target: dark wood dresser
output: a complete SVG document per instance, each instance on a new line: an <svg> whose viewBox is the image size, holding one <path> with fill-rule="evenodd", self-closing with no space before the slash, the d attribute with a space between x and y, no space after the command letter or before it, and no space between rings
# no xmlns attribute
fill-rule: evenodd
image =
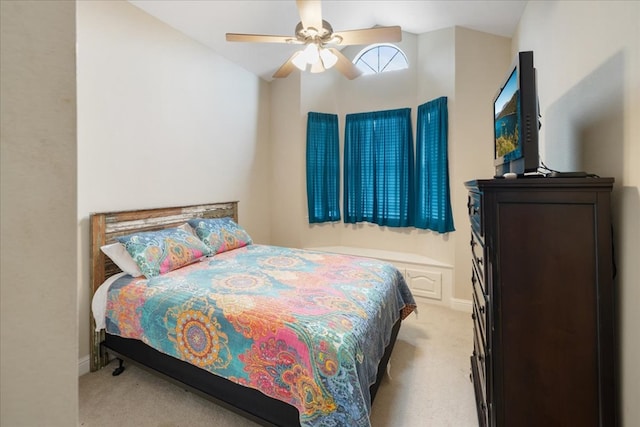
<svg viewBox="0 0 640 427"><path fill-rule="evenodd" d="M610 178L520 178L478 180L467 182L471 235L474 338L474 349L471 358L471 375L475 391L480 426L545 426L617 426L615 364L614 301L610 205L610 196L614 180Z"/></svg>

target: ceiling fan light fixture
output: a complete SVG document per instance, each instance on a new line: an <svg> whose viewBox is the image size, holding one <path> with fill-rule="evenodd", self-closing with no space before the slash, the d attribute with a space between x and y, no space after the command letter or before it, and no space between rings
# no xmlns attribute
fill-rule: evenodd
<svg viewBox="0 0 640 427"><path fill-rule="evenodd" d="M338 59L336 55L331 52L330 50L323 48L322 48L319 53L322 63L325 69L329 69L334 66L337 62Z"/></svg>
<svg viewBox="0 0 640 427"><path fill-rule="evenodd" d="M310 43L304 50L304 55L308 64L312 65L316 64L319 60L320 58L318 45L315 43Z"/></svg>
<svg viewBox="0 0 640 427"><path fill-rule="evenodd" d="M345 46L393 42L402 41L402 32L400 26L378 27L343 31L336 33L328 22L322 19L320 0L296 0L296 4L301 20L295 27L294 37L287 36L256 34L226 33L226 41L238 42L283 43L289 44L304 45L299 51L293 53L280 67L273 75L274 78L285 78L296 68L302 71L309 69L313 73L319 73L334 67L347 78L351 80L361 75L362 71L333 45Z"/></svg>
<svg viewBox="0 0 640 427"><path fill-rule="evenodd" d="M304 49L302 50L297 52L291 60L295 67L302 71L305 71L307 66L307 60Z"/></svg>
<svg viewBox="0 0 640 427"><path fill-rule="evenodd" d="M311 65L310 72L313 73L321 73L327 70L325 68L323 65L322 61L317 61L316 63Z"/></svg>

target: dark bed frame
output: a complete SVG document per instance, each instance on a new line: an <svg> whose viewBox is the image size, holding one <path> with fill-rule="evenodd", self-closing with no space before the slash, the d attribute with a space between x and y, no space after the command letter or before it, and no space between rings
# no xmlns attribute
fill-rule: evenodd
<svg viewBox="0 0 640 427"><path fill-rule="evenodd" d="M104 367L115 358L119 360L119 366L114 371L115 376L124 370L123 361L129 361L165 378L259 424L266 426L299 426L299 414L296 408L286 403L267 396L257 390L239 385L188 363L159 352L140 341L107 334L104 330L95 333L95 322L91 313L90 317L91 339L91 371L95 371ZM210 218L231 217L238 223L237 202L227 202L177 207L91 214L91 296L105 279L121 271L99 248L103 245L114 242L116 237L140 231L149 231L178 226L193 218ZM372 403L383 377L400 328L401 320L398 320L392 330L390 341L379 364L376 382L370 388Z"/></svg>

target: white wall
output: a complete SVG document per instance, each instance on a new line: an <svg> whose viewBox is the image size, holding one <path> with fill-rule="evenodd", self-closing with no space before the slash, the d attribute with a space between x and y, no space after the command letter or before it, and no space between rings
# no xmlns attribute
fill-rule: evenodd
<svg viewBox="0 0 640 427"><path fill-rule="evenodd" d="M272 190L271 197L271 243L275 245L295 247L301 247L300 217L307 209L302 204L300 197L305 182L301 178L303 173L304 145L304 136L306 131L303 125L304 118L300 108L300 101L297 95L300 90L300 76L294 72L288 78L272 81L271 86L272 96L271 100L270 157L270 182Z"/></svg>
<svg viewBox="0 0 640 427"><path fill-rule="evenodd" d="M450 137L452 142L450 150L450 160L452 180L451 191L453 215L456 228L454 266L455 297L471 301L471 280L472 264L469 245L471 231L467 205L468 193L463 182L480 178L490 178L494 175L493 156L494 149L493 112L493 99L512 61L510 53L511 39L458 27L455 30L455 44L454 97L450 105Z"/></svg>
<svg viewBox="0 0 640 427"><path fill-rule="evenodd" d="M75 1L26 2L22 1L0 1L1 63L0 67L1 115L1 182L0 333L0 426L75 426L78 418L76 274L76 120Z"/></svg>
<svg viewBox="0 0 640 427"><path fill-rule="evenodd" d="M615 284L618 297L618 324L621 425L635 426L640 424L640 407L637 400L640 393L640 312L637 308L640 297L638 282L640 275L640 117L640 2L617 1L573 2L529 2L521 20L512 48L514 52L520 50L533 50L537 74L543 126L541 135L543 159L549 167L559 170L583 170L616 179L612 200L615 251L618 274Z"/></svg>
<svg viewBox="0 0 640 427"><path fill-rule="evenodd" d="M257 243L270 243L269 149L270 89L267 83L124 1L78 1L78 202L79 294L80 356L84 361L89 353L89 213L94 212L136 209L239 200L239 220Z"/></svg>

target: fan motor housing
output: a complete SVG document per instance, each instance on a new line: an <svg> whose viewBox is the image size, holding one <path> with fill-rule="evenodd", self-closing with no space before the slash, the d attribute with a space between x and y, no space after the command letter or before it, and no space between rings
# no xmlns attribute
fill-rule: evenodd
<svg viewBox="0 0 640 427"><path fill-rule="evenodd" d="M337 41L332 41L333 35L333 29L331 25L326 21L322 19L322 29L317 29L310 27L304 28L302 22L299 22L296 27L295 30L296 37L301 41L306 43L312 41L316 42L320 44L326 43L331 41L335 43Z"/></svg>

